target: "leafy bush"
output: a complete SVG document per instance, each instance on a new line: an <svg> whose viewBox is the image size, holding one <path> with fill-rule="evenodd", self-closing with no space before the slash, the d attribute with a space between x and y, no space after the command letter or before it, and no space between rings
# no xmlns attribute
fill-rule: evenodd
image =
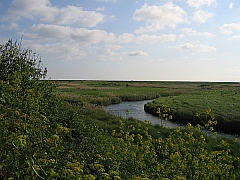
<svg viewBox="0 0 240 180"><path fill-rule="evenodd" d="M0 45L0 152L0 179L6 179L10 178L17 179L38 179L58 177L64 172L63 169L64 166L58 166L58 162L61 156L68 153L64 150L62 137L66 136L69 132L68 128L61 125L61 120L66 118L66 114L58 112L63 109L63 105L55 99L52 94L52 90L54 86L52 82L45 80L47 70L42 66L40 58L36 54L29 50L22 50L20 44L14 43L11 39L4 45ZM75 166L81 166L76 161ZM64 163L64 158L59 162ZM61 117L58 115L65 115Z"/></svg>

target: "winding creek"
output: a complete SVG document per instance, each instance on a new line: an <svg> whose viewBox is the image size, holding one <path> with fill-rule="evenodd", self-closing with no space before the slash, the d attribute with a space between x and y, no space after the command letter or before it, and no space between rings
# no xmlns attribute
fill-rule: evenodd
<svg viewBox="0 0 240 180"><path fill-rule="evenodd" d="M128 117L133 117L131 118L137 119L144 122L146 120L150 121L153 125L158 124L160 124L158 117L152 115L144 111L144 104L145 104L153 100L145 100L143 101L125 101L118 104L114 104L106 106L105 105L105 110L110 113L116 116L122 117L126 117L126 111L128 108L129 112ZM168 128L175 128L178 126L184 127L184 125L182 124L177 123L169 121L163 120L163 125ZM239 143L240 141L240 140L239 136L233 136L229 134L222 133L218 133L219 135L227 137L231 137L238 138Z"/></svg>

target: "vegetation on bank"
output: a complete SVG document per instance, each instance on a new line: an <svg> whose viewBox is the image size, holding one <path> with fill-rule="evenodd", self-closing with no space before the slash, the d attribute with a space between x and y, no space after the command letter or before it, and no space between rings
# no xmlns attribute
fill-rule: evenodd
<svg viewBox="0 0 240 180"><path fill-rule="evenodd" d="M28 50L22 50L20 46L10 40L5 44L0 46L0 175L0 179L105 179L128 179L133 180L162 179L214 179L240 179L240 145L235 139L211 138L205 135L202 131L203 126L193 127L190 123L182 130L178 128L173 130L158 126L143 123L137 120L117 118L105 112L96 102L100 99L105 100L120 97L135 97L147 98L137 92L140 83L124 85L125 91L114 92L106 90L111 96L103 95L101 90L95 90L94 85L90 85L95 93L91 94L74 86L74 91L60 86L56 89L53 81L45 80L46 70L36 54ZM153 83L155 87L152 94L160 95L160 93L180 93L181 88L170 92L165 88ZM207 115L206 124L210 125L211 119ZM77 83L93 83L85 81L78 81ZM194 92L194 86L188 92ZM142 94L144 90L148 87L143 87ZM89 93L90 89L86 88Z"/></svg>
<svg viewBox="0 0 240 180"><path fill-rule="evenodd" d="M174 96L161 97L151 102L147 103L144 107L145 111L156 115L156 108L160 107L162 103L163 104L167 104L171 109L171 113L173 117L172 121L175 121L183 123L187 123L189 122L193 124L202 124L200 117L205 116L205 108L211 108L213 114L214 114L215 118L218 122L215 128L217 130L233 134L238 134L239 136L240 130L240 110L239 112L240 106L240 84L234 86L230 86L232 87L228 89L217 89L204 91L201 93L189 94L185 94ZM195 114L198 113L198 116Z"/></svg>

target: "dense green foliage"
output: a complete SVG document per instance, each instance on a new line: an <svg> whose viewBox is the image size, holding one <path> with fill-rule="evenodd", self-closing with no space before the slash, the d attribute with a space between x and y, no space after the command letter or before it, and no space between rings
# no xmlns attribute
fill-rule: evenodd
<svg viewBox="0 0 240 180"><path fill-rule="evenodd" d="M36 54L28 50L21 50L19 44L15 43L10 40L4 45L0 45L0 126L1 130L0 137L0 149L1 153L0 158L0 179L6 179L12 177L19 179L27 179L31 177L35 177L50 176L51 167L45 170L44 166L48 166L47 162L41 165L41 161L48 160L47 153L50 153L49 149L53 148L54 144L50 145L45 142L55 134L56 128L56 122L50 117L55 115L51 114L54 107L52 103L54 103L52 92L54 85L44 79L46 75L46 69L42 67L41 62ZM41 168L41 172L37 171Z"/></svg>
<svg viewBox="0 0 240 180"><path fill-rule="evenodd" d="M137 180L150 179L224 179L240 179L240 144L234 140L208 137L202 131L203 126L192 127L190 123L183 131L179 128L172 130L160 126L154 126L131 119L118 118L106 113L99 105L88 103L96 100L94 95L88 98L89 94L82 89L78 89L76 94L69 89L59 96L55 96L59 91L52 92L55 85L51 82L44 79L46 72L37 56L29 50L22 50L19 44L10 41L0 47L0 155L0 179L87 179L133 179ZM147 88L143 87L141 92L139 86L131 87L125 85L125 89L124 96L116 96L109 91L109 97L97 87L91 93L101 94L102 100L111 99L121 99L134 97L147 98L158 96L155 89L148 95L143 96L138 92L144 93ZM207 117L206 124L212 125L211 118ZM160 108L159 115L163 117ZM82 98L80 93L85 93Z"/></svg>

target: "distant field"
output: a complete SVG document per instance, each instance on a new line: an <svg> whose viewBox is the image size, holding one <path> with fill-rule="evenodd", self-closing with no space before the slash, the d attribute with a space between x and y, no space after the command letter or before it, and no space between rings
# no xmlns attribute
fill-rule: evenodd
<svg viewBox="0 0 240 180"><path fill-rule="evenodd" d="M121 101L131 101L149 99L153 99L162 96L167 96L185 94L190 94L198 92L202 92L203 90L214 89L224 89L229 86L234 86L238 84L226 83L212 83L190 82L168 82L146 81L90 81L78 80L66 81L56 81L58 87L55 92L66 99L81 100L88 101L97 104L101 105L105 105L114 103L118 103Z"/></svg>
<svg viewBox="0 0 240 180"><path fill-rule="evenodd" d="M168 82L146 81L88 81L74 80L72 81L55 81L58 83L58 87L55 93L59 95L66 100L73 103L84 102L100 105L107 105L124 101L132 101L150 99L157 99L146 106L145 110L150 113L155 114L156 108L162 104L166 104L170 108L173 115L173 120L186 123L187 122L197 123L200 120L195 116L196 112L203 114L207 108L212 108L212 113L218 122L217 129L239 134L240 128L240 83L222 83L200 82Z"/></svg>

